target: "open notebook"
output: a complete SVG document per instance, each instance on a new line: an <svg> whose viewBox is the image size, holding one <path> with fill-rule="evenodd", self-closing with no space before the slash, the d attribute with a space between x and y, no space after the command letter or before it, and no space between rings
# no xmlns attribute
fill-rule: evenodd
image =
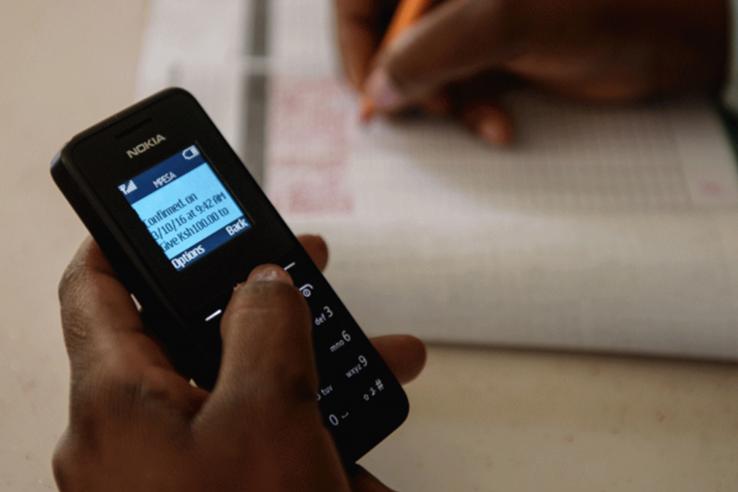
<svg viewBox="0 0 738 492"><path fill-rule="evenodd" d="M328 276L361 325L371 334L404 331L435 341L661 354L738 360L738 179L729 142L718 118L707 103L699 101L622 109L603 109L565 103L534 94L515 94L508 101L519 126L519 143L509 151L488 148L452 124L441 121L377 122L362 128L356 120L356 101L337 76L330 0L221 0L216 10L205 1L154 0L140 66L139 91L142 96L168 85L182 85L198 96L295 230L322 233L328 238L333 254Z"/></svg>

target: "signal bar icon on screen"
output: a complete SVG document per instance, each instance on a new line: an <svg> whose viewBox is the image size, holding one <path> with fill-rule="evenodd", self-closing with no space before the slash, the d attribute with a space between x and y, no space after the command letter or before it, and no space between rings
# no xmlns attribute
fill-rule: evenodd
<svg viewBox="0 0 738 492"><path fill-rule="evenodd" d="M124 183L118 186L118 188L123 194L125 196L129 194L138 189L134 181L130 180L126 183Z"/></svg>

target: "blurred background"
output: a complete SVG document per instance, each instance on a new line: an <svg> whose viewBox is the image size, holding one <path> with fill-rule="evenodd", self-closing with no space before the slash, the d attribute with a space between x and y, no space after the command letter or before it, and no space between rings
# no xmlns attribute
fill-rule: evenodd
<svg viewBox="0 0 738 492"><path fill-rule="evenodd" d="M146 7L145 2L87 2L51 3L42 1L22 3L2 2L0 58L7 71L0 79L0 142L5 149L6 163L0 167L0 186L3 196L0 221L6 229L2 236L3 273L0 288L2 303L0 346L1 355L0 437L0 487L4 490L55 490L49 460L54 445L64 428L67 402L68 366L63 348L56 298L56 285L63 268L85 232L51 182L48 163L60 145L76 131L128 104L134 97L135 72Z"/></svg>
<svg viewBox="0 0 738 492"><path fill-rule="evenodd" d="M58 314L55 285L86 231L49 178L48 163L70 136L154 91L170 85L182 85L198 97L296 232L324 233L333 251L328 276L368 333L411 332L430 342L428 368L408 389L412 408L409 421L362 462L390 486L403 490L719 491L738 490L738 302L738 191L731 125L709 100L698 98L624 107L572 103L528 90L515 90L503 98L516 123L516 145L494 149L446 119L437 117L357 124L358 99L341 75L331 0L105 1L3 1L0 19L0 143L5 161L0 167L0 223L4 228L0 245L0 490L54 490L49 457L67 422L68 371Z"/></svg>

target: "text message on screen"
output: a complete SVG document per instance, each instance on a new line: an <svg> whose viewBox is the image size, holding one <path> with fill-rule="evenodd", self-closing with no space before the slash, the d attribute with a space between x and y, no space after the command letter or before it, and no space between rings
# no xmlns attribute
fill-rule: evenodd
<svg viewBox="0 0 738 492"><path fill-rule="evenodd" d="M250 229L251 224L197 147L193 145L170 157L128 181L119 185L119 189L175 269L181 270L237 236Z"/></svg>

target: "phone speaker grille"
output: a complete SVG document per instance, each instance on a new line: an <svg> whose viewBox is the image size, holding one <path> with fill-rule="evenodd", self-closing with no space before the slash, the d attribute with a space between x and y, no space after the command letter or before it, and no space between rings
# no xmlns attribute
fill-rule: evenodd
<svg viewBox="0 0 738 492"><path fill-rule="evenodd" d="M130 126L116 135L117 139L123 138L131 134L150 123L152 122L152 118L148 118L138 122Z"/></svg>

